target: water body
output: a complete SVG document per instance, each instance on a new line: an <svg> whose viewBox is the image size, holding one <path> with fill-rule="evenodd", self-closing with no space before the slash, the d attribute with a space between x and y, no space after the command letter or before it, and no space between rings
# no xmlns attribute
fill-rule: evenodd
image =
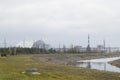
<svg viewBox="0 0 120 80"><path fill-rule="evenodd" d="M99 59L87 60L83 60L77 61L74 65L81 67L92 68L90 69L104 70L114 72L120 72L120 68L119 68L108 63L108 62L120 59L120 57L115 57L113 58L105 58Z"/></svg>

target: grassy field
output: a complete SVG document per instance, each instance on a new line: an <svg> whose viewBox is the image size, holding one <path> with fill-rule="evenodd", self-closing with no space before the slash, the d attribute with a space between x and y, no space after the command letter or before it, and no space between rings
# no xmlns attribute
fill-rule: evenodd
<svg viewBox="0 0 120 80"><path fill-rule="evenodd" d="M4 57L0 57L0 80L120 80L120 73L116 73L101 71L93 70L82 68L71 66L64 65L54 64L47 62L37 61L32 59L33 56L46 56L42 54L36 55L22 55L12 56ZM37 68L40 73L42 74L39 75L25 74L21 73L27 69L28 68Z"/></svg>

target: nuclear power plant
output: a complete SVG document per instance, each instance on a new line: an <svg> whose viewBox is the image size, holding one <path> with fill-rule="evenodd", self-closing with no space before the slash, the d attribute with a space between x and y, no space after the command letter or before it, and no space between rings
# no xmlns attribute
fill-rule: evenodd
<svg viewBox="0 0 120 80"><path fill-rule="evenodd" d="M116 52L120 52L120 48L118 47L106 47L106 42L104 39L103 42L101 41L103 44L99 44L95 47L92 47L91 44L91 38L89 34L88 35L87 37L86 40L87 38L86 42L86 44L87 42L86 47L82 47L80 44L74 45L73 43L70 47L66 47L65 43L64 45L59 44L59 46L54 48L55 47L51 47L51 45L54 46L51 44L52 45L48 44L42 40L31 41L27 41L26 39L26 41L24 40L22 41L17 43L15 47L18 48L31 48L42 49L49 50L53 50L58 53L107 53ZM4 41L4 48L11 48L6 45L8 44L5 38Z"/></svg>

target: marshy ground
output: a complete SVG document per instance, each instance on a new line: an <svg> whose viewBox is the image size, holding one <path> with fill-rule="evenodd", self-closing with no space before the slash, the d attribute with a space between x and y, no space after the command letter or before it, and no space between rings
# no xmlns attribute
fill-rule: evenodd
<svg viewBox="0 0 120 80"><path fill-rule="evenodd" d="M120 73L107 72L105 71L92 70L84 68L71 66L65 65L67 63L71 61L75 61L79 59L97 58L98 55L98 58L103 57L109 57L113 56L113 54L108 54L111 55L112 56L105 55L100 56L99 54L84 55L80 54L35 54L31 55L18 55L14 56L0 57L0 80L120 80ZM24 74L22 72L29 68L37 68L40 75ZM120 54L115 54L118 55Z"/></svg>

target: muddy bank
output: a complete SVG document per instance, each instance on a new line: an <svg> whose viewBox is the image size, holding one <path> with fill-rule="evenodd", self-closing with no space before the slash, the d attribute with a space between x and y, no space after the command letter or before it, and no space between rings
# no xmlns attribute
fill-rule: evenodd
<svg viewBox="0 0 120 80"><path fill-rule="evenodd" d="M109 62L110 64L120 68L120 59L118 60L114 60L116 61Z"/></svg>
<svg viewBox="0 0 120 80"><path fill-rule="evenodd" d="M48 54L44 55L40 54L42 55L38 55L31 58L35 61L43 62L47 62L57 64L63 64L67 65L67 64L75 62L79 60L83 60L96 59L105 58L116 57L120 56L120 54L113 54L115 55L111 54L101 54L103 55L99 54Z"/></svg>

